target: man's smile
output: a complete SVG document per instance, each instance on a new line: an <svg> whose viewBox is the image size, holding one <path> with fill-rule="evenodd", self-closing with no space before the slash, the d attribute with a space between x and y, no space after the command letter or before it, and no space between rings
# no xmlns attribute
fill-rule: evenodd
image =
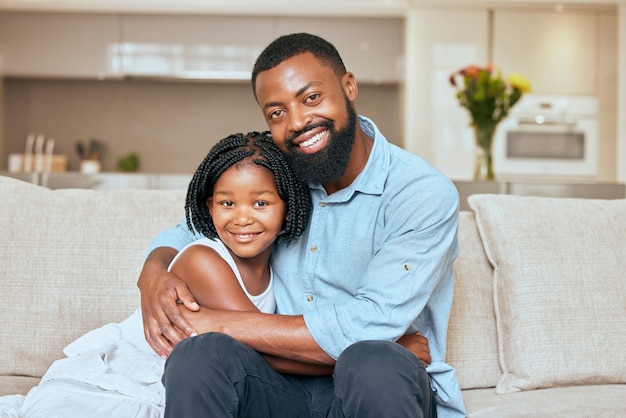
<svg viewBox="0 0 626 418"><path fill-rule="evenodd" d="M328 128L320 128L318 127L302 133L295 137L291 142L292 147L296 148L301 152L305 154L312 154L317 152L325 147L330 136Z"/></svg>
<svg viewBox="0 0 626 418"><path fill-rule="evenodd" d="M297 145L300 147L307 147L312 145L320 140L324 132L320 132L308 140L302 142Z"/></svg>

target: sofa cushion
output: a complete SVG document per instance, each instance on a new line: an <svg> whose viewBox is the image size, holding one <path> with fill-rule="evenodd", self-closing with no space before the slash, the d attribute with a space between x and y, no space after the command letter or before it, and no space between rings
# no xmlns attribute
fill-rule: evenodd
<svg viewBox="0 0 626 418"><path fill-rule="evenodd" d="M0 237L0 259L2 263L0 274L0 304L3 310L0 326L0 375L15 375L41 377L55 359L61 358L63 347L87 331L107 323L120 321L133 312L140 304L136 282L151 238L159 232L184 219L184 191L147 190L99 191L73 189L51 190L5 177L0 177Z"/></svg>
<svg viewBox="0 0 626 418"><path fill-rule="evenodd" d="M1 397L7 395L23 395L27 394L29 390L40 382L40 378L38 377L12 375L8 376L0 375L0 397ZM1 401L2 398L0 398L0 417L3 411L2 407L4 406Z"/></svg>
<svg viewBox="0 0 626 418"><path fill-rule="evenodd" d="M499 395L492 389L484 389L466 390L462 392L464 403L468 412L468 418L476 417L485 418L504 418L508 417L527 418L613 418L626 416L626 385L614 384L616 385L598 385L557 387Z"/></svg>
<svg viewBox="0 0 626 418"><path fill-rule="evenodd" d="M626 383L626 236L626 200L615 201L500 195L473 195L468 200L471 208L475 211L478 228L488 257L494 268L494 295L500 365L503 373L495 389L501 393L555 386L606 383Z"/></svg>
<svg viewBox="0 0 626 418"><path fill-rule="evenodd" d="M478 233L473 212L465 211L459 213L458 235L460 251L454 265L454 296L447 336L447 362L455 368L461 389L495 387L500 373L497 350L496 327L493 299L493 270L484 252L481 240Z"/></svg>

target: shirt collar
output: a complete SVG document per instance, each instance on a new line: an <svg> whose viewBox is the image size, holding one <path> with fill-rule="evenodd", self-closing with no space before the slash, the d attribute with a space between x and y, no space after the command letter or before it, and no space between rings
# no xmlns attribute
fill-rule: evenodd
<svg viewBox="0 0 626 418"><path fill-rule="evenodd" d="M332 194L333 200L338 201L347 201L357 192L368 194L377 195L382 194L387 176L388 177L390 156L387 139L380 132L372 120L364 116L358 116L360 127L367 136L373 139L373 145L367 162L363 170L349 186ZM311 189L324 190L323 185L311 185Z"/></svg>

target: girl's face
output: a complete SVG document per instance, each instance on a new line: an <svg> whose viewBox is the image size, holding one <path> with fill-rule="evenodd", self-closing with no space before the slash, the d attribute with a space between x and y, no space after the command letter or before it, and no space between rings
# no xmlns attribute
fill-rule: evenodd
<svg viewBox="0 0 626 418"><path fill-rule="evenodd" d="M236 164L225 171L219 178L214 187L213 195L207 199L207 206L220 239L231 251L235 255L241 258L251 258L263 254L269 255L273 244L282 227L286 217L286 203L279 197L273 174L265 168L252 163Z"/></svg>

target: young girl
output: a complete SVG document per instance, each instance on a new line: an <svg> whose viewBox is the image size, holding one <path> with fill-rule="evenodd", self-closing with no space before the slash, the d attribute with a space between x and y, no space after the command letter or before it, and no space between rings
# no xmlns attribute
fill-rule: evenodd
<svg viewBox="0 0 626 418"><path fill-rule="evenodd" d="M267 133L250 132L246 135L234 134L217 143L199 166L189 185L185 208L187 225L206 237L194 242L182 250L171 263L169 270L186 282L199 305L215 309L240 310L259 310L266 313L275 313L275 304L269 260L273 244L280 239L288 243L297 240L306 228L311 205L308 186L297 179L281 152Z"/></svg>

